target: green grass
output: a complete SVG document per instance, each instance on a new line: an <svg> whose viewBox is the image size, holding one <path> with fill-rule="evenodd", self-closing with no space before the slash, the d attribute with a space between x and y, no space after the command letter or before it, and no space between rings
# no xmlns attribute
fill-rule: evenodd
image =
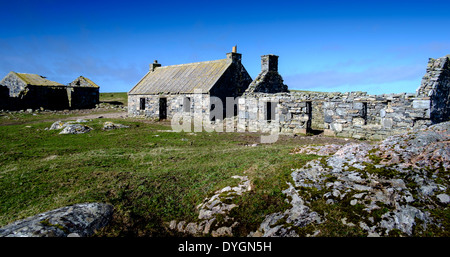
<svg viewBox="0 0 450 257"><path fill-rule="evenodd" d="M254 190L238 200L240 207L233 210L233 215L242 219L237 235L244 236L250 231L254 231L267 214L285 209L286 205L282 191L286 186L292 168L299 168L314 157L288 154L297 144L288 140L273 144L247 148L244 144L259 138L259 134L215 133L174 133L160 131L171 128L159 123L152 124L119 120L115 121L131 127L127 129L107 131L101 130L104 119L96 119L86 124L94 128L90 133L75 135L58 135L59 131L43 130L53 122L32 123L30 128L20 125L0 126L0 226L25 217L67 205L84 202L106 202L115 205L114 218L110 226L100 231L98 235L109 236L167 236L171 234L163 227L163 223L174 219L195 221L198 214L194 208L205 198L212 195L214 191L236 183L232 175L248 175L254 186Z"/></svg>
<svg viewBox="0 0 450 257"><path fill-rule="evenodd" d="M127 106L128 102L128 97L127 92L112 92L108 93L100 93L100 102L112 103L123 104L121 105Z"/></svg>

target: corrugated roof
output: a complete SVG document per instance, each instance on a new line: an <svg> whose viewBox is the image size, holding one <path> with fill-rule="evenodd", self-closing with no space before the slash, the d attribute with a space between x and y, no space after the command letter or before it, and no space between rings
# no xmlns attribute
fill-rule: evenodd
<svg viewBox="0 0 450 257"><path fill-rule="evenodd" d="M204 94L209 91L232 63L232 59L220 59L222 60L209 61L186 64L158 67L153 71L149 71L137 84L134 88L130 90L129 94L148 94L171 93L194 93L194 89L201 89Z"/></svg>
<svg viewBox="0 0 450 257"><path fill-rule="evenodd" d="M45 77L35 74L20 73L12 72L14 73L23 81L28 85L41 86L64 86L64 85L57 82L51 81L46 79Z"/></svg>

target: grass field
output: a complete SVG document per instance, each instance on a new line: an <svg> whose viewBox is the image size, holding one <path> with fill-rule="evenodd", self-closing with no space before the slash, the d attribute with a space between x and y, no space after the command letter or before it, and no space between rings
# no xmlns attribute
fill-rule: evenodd
<svg viewBox="0 0 450 257"><path fill-rule="evenodd" d="M59 135L57 130L46 130L53 122L34 122L30 124L23 124L0 126L0 226L25 217L67 205L84 202L106 202L115 205L115 215L111 226L99 232L99 235L118 236L132 235L137 236L165 236L170 235L161 225L173 219L194 221L198 215L194 208L206 197L210 196L214 191L229 185L234 185L239 182L230 176L246 174L252 181L254 188L251 193L239 199L239 207L233 214L238 217L245 217L238 234L244 236L253 229L263 220L265 215L285 208L285 201L281 191L287 187L285 181L289 180L290 169L299 167L314 157L288 154L297 144L288 140L282 140L276 144L249 147L244 145L258 141L259 135L252 133L181 133L163 132L171 128L161 123L147 123L122 120L111 120L131 127L127 129L107 131L102 130L104 119L95 119L86 124L94 128L90 133L75 135Z"/></svg>

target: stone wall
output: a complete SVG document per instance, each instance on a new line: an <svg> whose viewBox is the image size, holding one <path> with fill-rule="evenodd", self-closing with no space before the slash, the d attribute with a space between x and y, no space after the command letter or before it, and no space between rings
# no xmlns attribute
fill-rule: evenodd
<svg viewBox="0 0 450 257"><path fill-rule="evenodd" d="M166 112L167 119L171 119L176 113L193 117L195 113L202 113L202 115L209 114L209 100L210 96L207 94L187 94L183 95L128 95L128 110L129 116L139 117L143 117L156 120L160 119L160 98L166 98L167 104ZM141 106L142 98L145 106Z"/></svg>
<svg viewBox="0 0 450 257"><path fill-rule="evenodd" d="M9 90L9 96L12 97L19 97L22 92L26 90L27 84L26 84L17 76L12 73L10 73L2 79L2 85L7 87Z"/></svg>
<svg viewBox="0 0 450 257"><path fill-rule="evenodd" d="M311 123L311 111L308 105L309 102L287 93L271 94L260 94L247 94L239 99L239 129L242 130L254 132L258 131L267 132L298 133L307 133L307 128L309 128Z"/></svg>
<svg viewBox="0 0 450 257"><path fill-rule="evenodd" d="M429 97L431 106L430 107L431 117L433 123L437 123L447 121L449 120L450 112L450 61L449 59L450 55L436 59L430 58L427 67L426 74L423 76L420 87L417 90L417 95L424 98Z"/></svg>
<svg viewBox="0 0 450 257"><path fill-rule="evenodd" d="M97 103L98 105L99 101L99 88L89 87L73 86L69 86L66 88L68 97L69 105L70 108L79 109L90 108L94 108Z"/></svg>
<svg viewBox="0 0 450 257"><path fill-rule="evenodd" d="M340 99L331 99L323 103L324 121L325 134L347 137L374 139L383 139L391 135L402 133L414 128L420 128L424 126L431 125L430 112L430 99L417 98L414 94L394 94L374 96L363 93L351 93L344 96Z"/></svg>
<svg viewBox="0 0 450 257"><path fill-rule="evenodd" d="M422 128L431 125L430 112L430 99L426 97L417 97L413 94L405 93L401 94L369 95L364 92L340 93L297 92L293 93L265 94L246 94L239 102L239 119L244 119L239 124L246 124L245 130L254 131L256 127L261 132L272 131L277 128L280 133L307 133L313 130L324 129L325 135L334 136L351 137L359 139L381 139L416 128ZM272 102L275 106L274 110L276 117L269 123L267 117L268 108L266 102Z"/></svg>

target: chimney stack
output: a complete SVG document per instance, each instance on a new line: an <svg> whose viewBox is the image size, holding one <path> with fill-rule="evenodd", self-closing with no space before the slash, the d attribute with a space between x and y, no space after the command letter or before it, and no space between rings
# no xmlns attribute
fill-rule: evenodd
<svg viewBox="0 0 450 257"><path fill-rule="evenodd" d="M149 65L150 69L148 70L153 71L158 67L161 67L161 63L160 65L157 60L154 60L154 63L153 63Z"/></svg>
<svg viewBox="0 0 450 257"><path fill-rule="evenodd" d="M232 51L231 53L227 53L227 58L232 60L234 62L241 62L242 54L238 53L237 52L237 45L232 47Z"/></svg>
<svg viewBox="0 0 450 257"><path fill-rule="evenodd" d="M261 56L261 68L262 72L267 71L278 71L278 56L271 54L267 55L265 55Z"/></svg>

